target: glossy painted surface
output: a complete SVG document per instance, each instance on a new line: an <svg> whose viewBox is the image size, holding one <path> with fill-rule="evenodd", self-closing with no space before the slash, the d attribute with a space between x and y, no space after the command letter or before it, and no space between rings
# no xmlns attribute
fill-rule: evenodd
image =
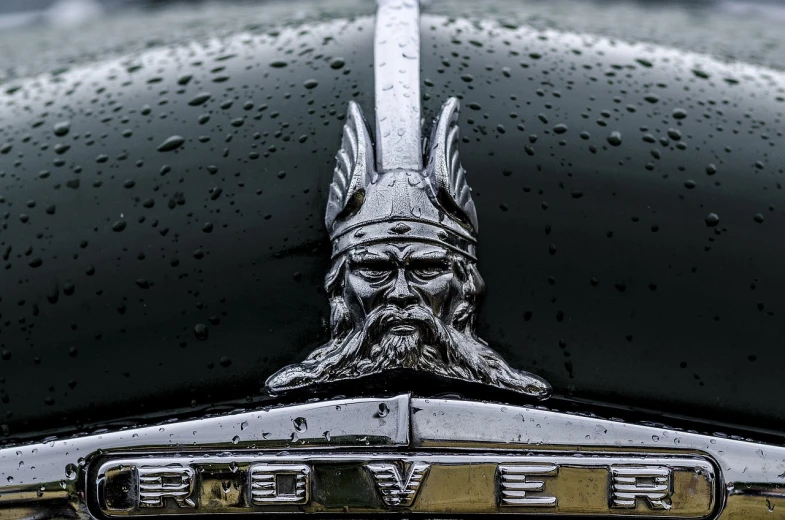
<svg viewBox="0 0 785 520"><path fill-rule="evenodd" d="M353 99L372 114L372 17L287 26L276 33L246 33L163 48L16 82L0 90L0 251L3 269L0 273L0 397L6 433L13 436L193 407L195 413L215 402L270 401L260 389L265 377L326 341L327 302L321 287L330 256L322 216L347 102ZM506 27L492 21L454 20L424 12L422 27L423 114L429 120L448 95L463 97L461 158L470 178L482 230L478 261L488 287L478 326L480 334L515 367L545 376L559 396L756 427L780 428L785 409L777 396L783 360L783 262L782 126L785 77L772 69L723 64L700 55L558 32ZM383 388L433 392L429 382L404 378Z"/></svg>

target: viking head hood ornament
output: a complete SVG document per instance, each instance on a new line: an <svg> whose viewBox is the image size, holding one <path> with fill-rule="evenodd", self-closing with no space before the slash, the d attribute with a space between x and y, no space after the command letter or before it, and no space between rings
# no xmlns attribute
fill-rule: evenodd
<svg viewBox="0 0 785 520"><path fill-rule="evenodd" d="M375 38L376 102L376 149L359 105L350 101L325 217L332 244L332 264L325 281L331 308L331 341L313 351L304 362L283 368L266 381L270 391L288 390L313 384L355 378L401 368L431 373L450 378L482 383L543 398L550 394L550 384L535 375L513 369L474 332L477 304L485 286L476 265L477 215L458 152L458 99L449 98L434 121L423 167L419 95L419 16L417 2L403 0L381 0L379 8Z"/></svg>

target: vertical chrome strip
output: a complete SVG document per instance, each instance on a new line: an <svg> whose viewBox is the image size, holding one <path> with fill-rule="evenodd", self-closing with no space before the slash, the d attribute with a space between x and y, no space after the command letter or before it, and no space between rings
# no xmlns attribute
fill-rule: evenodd
<svg viewBox="0 0 785 520"><path fill-rule="evenodd" d="M420 71L419 0L378 0L374 49L377 172L381 172L397 169L422 170L421 138Z"/></svg>

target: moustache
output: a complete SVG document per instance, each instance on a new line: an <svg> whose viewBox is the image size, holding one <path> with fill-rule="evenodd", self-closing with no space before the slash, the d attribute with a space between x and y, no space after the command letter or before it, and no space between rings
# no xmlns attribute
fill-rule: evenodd
<svg viewBox="0 0 785 520"><path fill-rule="evenodd" d="M416 328L426 341L435 339L439 332L439 326L438 319L429 308L419 305L413 305L403 308L393 305L384 305L375 309L367 317L364 327L367 338L372 341L377 341L394 327L403 326Z"/></svg>

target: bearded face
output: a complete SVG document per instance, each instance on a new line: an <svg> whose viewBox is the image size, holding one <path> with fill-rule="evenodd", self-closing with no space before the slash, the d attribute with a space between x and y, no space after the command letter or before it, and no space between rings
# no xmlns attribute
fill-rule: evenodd
<svg viewBox="0 0 785 520"><path fill-rule="evenodd" d="M314 351L301 363L284 368L267 380L267 387L274 391L301 388L311 384L355 378L397 369L410 369L460 380L480 382L545 398L550 392L550 386L539 377L512 369L503 359L476 336L473 329L477 300L485 287L474 262L443 247L418 241L361 245L356 247L334 261L326 280L326 289L330 296L332 337L329 342Z"/></svg>
<svg viewBox="0 0 785 520"><path fill-rule="evenodd" d="M344 273L343 296L357 329L365 329L370 343L375 345L378 354L391 357L398 361L399 366L410 368L422 353L423 344L432 344L438 339L440 322L448 324L462 287L454 272L452 257L444 248L424 243L411 242L380 244L357 248L349 253Z"/></svg>

